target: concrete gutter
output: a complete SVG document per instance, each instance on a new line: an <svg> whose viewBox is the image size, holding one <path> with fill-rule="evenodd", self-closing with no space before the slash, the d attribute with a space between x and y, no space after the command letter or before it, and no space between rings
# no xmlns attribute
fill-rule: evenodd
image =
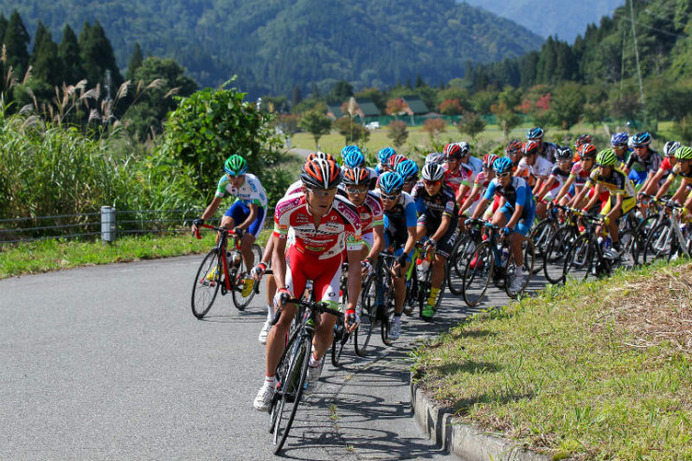
<svg viewBox="0 0 692 461"><path fill-rule="evenodd" d="M519 445L503 438L486 433L470 425L460 423L457 419L453 417L449 409L436 406L432 400L428 398L414 381L412 374L411 379L411 403L415 419L418 424L438 446L466 461L551 461L550 457L526 450Z"/></svg>

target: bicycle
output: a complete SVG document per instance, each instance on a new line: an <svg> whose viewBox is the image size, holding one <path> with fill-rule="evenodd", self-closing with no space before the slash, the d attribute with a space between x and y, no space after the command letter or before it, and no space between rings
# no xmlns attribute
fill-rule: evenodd
<svg viewBox="0 0 692 461"><path fill-rule="evenodd" d="M650 231L643 250L643 261L646 263L657 259L666 258L669 260L675 256L680 257L689 257L692 250L692 238L689 233L687 225L681 225L680 219L684 214L684 206L672 201L666 201L664 205L669 217L665 219Z"/></svg>
<svg viewBox="0 0 692 461"><path fill-rule="evenodd" d="M573 244L580 235L579 218L584 214L582 210L565 207L557 206L565 212L565 222L552 237L545 248L544 261L544 274L547 280L553 284L564 283L564 259Z"/></svg>
<svg viewBox="0 0 692 461"><path fill-rule="evenodd" d="M487 239L479 245L468 260L464 272L463 279L464 283L463 294L464 299L468 306L474 307L483 299L491 278L498 288L504 289L508 296L515 299L526 289L533 273L533 268L535 260L535 248L531 238L523 238L522 245L523 262L522 267L526 278L519 290L512 289L512 283L515 277L516 267L506 238L500 238L501 228L486 221L485 226L489 231ZM475 225L481 220L475 219L469 223Z"/></svg>
<svg viewBox="0 0 692 461"><path fill-rule="evenodd" d="M344 314L337 310L329 308L324 302L306 301L302 299L292 298L286 303L293 303L303 309L298 326L289 337L287 345L277 367L277 387L269 407L270 421L270 431L273 435L274 454L279 454L288 436L304 391L307 386L307 377L317 314L321 313L333 315L343 320ZM278 309L274 324L278 321L282 310Z"/></svg>
<svg viewBox="0 0 692 461"><path fill-rule="evenodd" d="M231 230L206 224L199 226L219 232L219 238L214 248L203 259L196 273L192 289L191 302L192 313L198 319L203 319L211 308L220 290L222 297L230 292L235 306L239 310L244 310L249 304L256 293L255 286L256 282L248 275L249 271L246 267L240 251L240 240L235 233ZM258 244L253 244L253 252L257 261L261 259L262 251ZM233 252L227 252L229 234L232 238ZM195 232L196 239L201 239L200 231L198 227ZM248 291L247 284L251 284L252 289Z"/></svg>
<svg viewBox="0 0 692 461"><path fill-rule="evenodd" d="M432 287L431 281L433 266L434 254L426 254L423 250L424 240L416 243L421 259L416 259L417 293L417 297L419 309L419 317L422 317L422 313L429 298ZM448 261L446 261L444 267L445 274L443 275L442 282L439 288L439 292L434 306L433 307L434 312L438 311L442 298L444 294L447 277L446 271ZM427 269L423 269L423 264L426 259L429 263Z"/></svg>
<svg viewBox="0 0 692 461"><path fill-rule="evenodd" d="M331 349L331 361L333 366L338 367L345 344L351 340L351 333L346 329L343 317L339 317L334 328L334 334ZM344 306L347 304L348 282L348 263L343 262L342 267L340 283L341 301Z"/></svg>
<svg viewBox="0 0 692 461"><path fill-rule="evenodd" d="M455 244L448 260L447 269L447 284L451 293L458 296L463 294L463 275L469 256L473 255L478 245L482 244L482 232L483 220L476 220L469 223L466 227L468 229L467 233L458 240Z"/></svg>

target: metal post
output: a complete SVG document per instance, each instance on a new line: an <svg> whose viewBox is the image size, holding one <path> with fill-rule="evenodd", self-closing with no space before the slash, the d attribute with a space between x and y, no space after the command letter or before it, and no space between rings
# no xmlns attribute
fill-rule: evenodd
<svg viewBox="0 0 692 461"><path fill-rule="evenodd" d="M101 206L101 233L102 241L107 243L111 243L115 241L116 237L116 209L112 207L108 206Z"/></svg>

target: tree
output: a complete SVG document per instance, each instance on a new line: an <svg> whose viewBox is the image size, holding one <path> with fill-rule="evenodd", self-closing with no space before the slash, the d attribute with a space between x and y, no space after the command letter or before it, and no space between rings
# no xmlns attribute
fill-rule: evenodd
<svg viewBox="0 0 692 461"><path fill-rule="evenodd" d="M438 109L442 114L447 115L459 115L463 113L463 108L459 100L460 99L448 99L443 101L443 102L439 104Z"/></svg>
<svg viewBox="0 0 692 461"><path fill-rule="evenodd" d="M135 47L132 55L129 62L126 77L129 80L135 80L135 73L142 65L144 60L139 42L135 42Z"/></svg>
<svg viewBox="0 0 692 461"><path fill-rule="evenodd" d="M62 63L58 55L58 46L52 39L51 35L48 29L39 20L34 42L34 49L30 59L30 64L32 65L34 77L46 83L51 86L59 85L61 82Z"/></svg>
<svg viewBox="0 0 692 461"><path fill-rule="evenodd" d="M583 113L585 98L581 89L581 85L575 82L568 82L554 89L553 95L553 99L550 111L555 124L565 130L567 130L578 122Z"/></svg>
<svg viewBox="0 0 692 461"><path fill-rule="evenodd" d="M480 133L485 129L486 124L482 117L475 113L471 112L464 112L460 121L458 122L457 127L461 134L465 133L469 135L472 139L476 139L476 136Z"/></svg>
<svg viewBox="0 0 692 461"><path fill-rule="evenodd" d="M359 123L354 121L352 117L345 116L336 120L334 124L341 135L344 136L346 145L353 144L364 144L369 138L370 132L364 126Z"/></svg>
<svg viewBox="0 0 692 461"><path fill-rule="evenodd" d="M281 141L275 137L269 124L273 115L258 110L244 99L246 94L235 88L227 88L234 80L230 80L221 88L216 90L207 88L181 100L177 109L169 115L162 145L165 154L181 160L195 171L198 186L207 192L207 202L211 197L222 171L223 162L232 154L242 155L247 161L249 171L258 176L267 190L270 202L274 202L282 196L288 184L287 178L272 171L271 167L277 165L279 160L277 148L281 145Z"/></svg>
<svg viewBox="0 0 692 461"><path fill-rule="evenodd" d="M302 100L302 93L299 86L295 85L292 92L291 105L291 107L294 107L299 104Z"/></svg>
<svg viewBox="0 0 692 461"><path fill-rule="evenodd" d="M4 36L5 51L7 59L5 66L12 66L15 75L19 80L23 79L28 68L30 56L28 50L28 45L31 39L18 12L14 10L10 18Z"/></svg>
<svg viewBox="0 0 692 461"><path fill-rule="evenodd" d="M328 98L330 102L340 103L344 101L353 96L353 86L346 81L341 80L336 82L330 93L329 98Z"/></svg>
<svg viewBox="0 0 692 461"><path fill-rule="evenodd" d="M64 28L61 42L58 46L58 55L62 64L62 71L61 75L62 81L68 85L74 85L86 77L83 67L77 37L68 23Z"/></svg>
<svg viewBox="0 0 692 461"><path fill-rule="evenodd" d="M441 118L431 118L424 121L423 131L427 132L431 140L437 139L440 134L446 131L446 126L447 124L445 120Z"/></svg>
<svg viewBox="0 0 692 461"><path fill-rule="evenodd" d="M319 150L319 140L322 136L330 133L332 124L332 120L319 110L312 110L305 113L302 117L299 124L300 128L312 134L315 141L316 150Z"/></svg>
<svg viewBox="0 0 692 461"><path fill-rule="evenodd" d="M405 102L401 97L396 99L391 99L387 102L385 112L389 115L397 116L403 114L405 106Z"/></svg>
<svg viewBox="0 0 692 461"><path fill-rule="evenodd" d="M173 96L186 97L192 95L198 86L195 81L184 75L184 69L172 59L156 58L146 58L134 73L134 81L129 84L136 89L134 97L139 100L129 100L130 106L123 117L129 120L128 130L140 141L144 140L149 133L158 134L162 132L163 126L163 121L168 113L176 108L179 102ZM142 88L146 88L147 92L141 93Z"/></svg>
<svg viewBox="0 0 692 461"><path fill-rule="evenodd" d="M495 117L502 130L504 139L508 141L510 131L520 123L521 119L517 113L513 110L504 102L499 104L495 104L491 107L491 111Z"/></svg>
<svg viewBox="0 0 692 461"><path fill-rule="evenodd" d="M394 147L398 149L403 146L407 139L409 134L407 128L407 124L403 121L395 120L389 123L387 137L391 140Z"/></svg>
<svg viewBox="0 0 692 461"><path fill-rule="evenodd" d="M100 83L103 88L110 83L111 98L113 95L113 89L118 87L122 84L123 80L116 63L112 46L99 22L95 21L93 27L86 22L79 38L80 53L84 67L86 71L86 77L90 86L95 86ZM107 73L110 73L110 82L108 80Z"/></svg>

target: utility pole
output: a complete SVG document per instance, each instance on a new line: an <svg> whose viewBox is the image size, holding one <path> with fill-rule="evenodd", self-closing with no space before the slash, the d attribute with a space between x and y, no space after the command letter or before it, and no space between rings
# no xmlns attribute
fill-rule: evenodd
<svg viewBox="0 0 692 461"><path fill-rule="evenodd" d="M640 102L644 105L644 97L642 81L640 64L637 43L633 5L633 0L629 0L631 17L632 29L637 70L639 87L640 93Z"/></svg>

